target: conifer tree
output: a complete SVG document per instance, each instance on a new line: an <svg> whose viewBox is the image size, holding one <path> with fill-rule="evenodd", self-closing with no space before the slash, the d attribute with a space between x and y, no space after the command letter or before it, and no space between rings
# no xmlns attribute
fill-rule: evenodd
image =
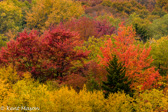
<svg viewBox="0 0 168 112"><path fill-rule="evenodd" d="M103 84L102 87L105 91L105 98L106 96L106 99L109 94L110 93L114 93L120 91L124 91L126 93L130 93L131 90L129 85L131 84L131 81L128 81L128 77L125 76L126 69L125 68L121 62L118 62L118 60L116 56L114 55L112 60L110 62L109 60L108 67L106 67L107 73L108 73L107 76L107 80L105 83L103 80Z"/></svg>
<svg viewBox="0 0 168 112"><path fill-rule="evenodd" d="M105 42L104 47L101 47L101 50L103 55L99 56L101 66L102 65L108 66L107 62L108 63L114 57L111 55L116 55L119 61L123 63L126 70L125 76L128 76L128 79L132 82L130 86L132 90L140 91L148 89L157 88L161 85L158 83L162 78L159 73L158 70L156 70L154 66L150 66L153 61L152 57L149 56L151 49L151 47L147 48L145 46L141 47L140 46L142 45L138 44L136 46L135 33L132 27L128 26L129 27L126 27L122 24L121 24L118 30L117 36L115 36L113 37L115 41L114 41L110 38Z"/></svg>

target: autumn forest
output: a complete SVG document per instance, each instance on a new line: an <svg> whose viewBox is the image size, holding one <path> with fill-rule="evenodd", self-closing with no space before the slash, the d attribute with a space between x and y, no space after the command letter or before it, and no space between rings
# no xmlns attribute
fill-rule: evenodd
<svg viewBox="0 0 168 112"><path fill-rule="evenodd" d="M33 111L46 112L168 112L168 0L0 0L0 111L25 112Z"/></svg>

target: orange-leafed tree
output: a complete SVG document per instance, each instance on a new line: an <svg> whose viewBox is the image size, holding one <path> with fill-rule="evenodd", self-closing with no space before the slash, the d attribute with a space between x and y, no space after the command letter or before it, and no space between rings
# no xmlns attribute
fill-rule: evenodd
<svg viewBox="0 0 168 112"><path fill-rule="evenodd" d="M115 40L113 43L111 39L110 39L105 43L105 47L101 48L101 49L103 56L104 57L100 57L99 55L100 63L101 64L107 66L107 64L111 59L112 61L112 55L116 55L120 62L124 63L124 65L126 68L126 75L132 82L131 87L138 90L139 86L141 90L153 88L158 86L158 83L157 83L160 79L161 77L158 71L155 70L155 68L150 66L150 65L153 60L149 55L151 48L146 48L144 47L142 48L138 45L133 44L136 42L135 37L135 32L132 28L131 26L127 27L125 27L122 25L120 25L120 27L118 31L118 35L112 38L116 39Z"/></svg>

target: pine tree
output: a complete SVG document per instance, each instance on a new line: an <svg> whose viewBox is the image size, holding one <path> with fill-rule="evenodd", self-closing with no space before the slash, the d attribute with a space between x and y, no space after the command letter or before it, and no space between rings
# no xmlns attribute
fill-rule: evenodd
<svg viewBox="0 0 168 112"><path fill-rule="evenodd" d="M108 66L109 59L110 60L112 60L113 56L111 55L116 55L119 61L123 63L126 70L125 76L128 76L128 79L132 82L130 86L132 90L140 91L149 89L158 88L159 87L159 83L158 83L162 78L159 73L155 68L156 67L150 65L153 61L152 57L148 56L150 55L151 47L147 48L145 46L141 47L140 46L142 45L138 44L136 46L135 33L132 27L130 26L126 27L122 24L121 24L118 30L117 36L115 36L113 37L115 41L116 42L113 42L110 37L105 43L103 48L102 46L101 49L103 56L99 56L100 61L100 65L103 65ZM141 85L141 89L140 87Z"/></svg>
<svg viewBox="0 0 168 112"><path fill-rule="evenodd" d="M108 67L106 67L107 72L108 72L107 76L107 80L105 83L103 80L103 84L102 87L105 91L105 97L107 98L109 94L110 93L114 93L120 91L124 91L124 92L129 94L131 91L130 86L129 86L131 83L131 81L128 81L128 77L125 76L126 69L125 68L121 62L118 62L118 60L115 55L114 55L112 60L110 62L109 60Z"/></svg>

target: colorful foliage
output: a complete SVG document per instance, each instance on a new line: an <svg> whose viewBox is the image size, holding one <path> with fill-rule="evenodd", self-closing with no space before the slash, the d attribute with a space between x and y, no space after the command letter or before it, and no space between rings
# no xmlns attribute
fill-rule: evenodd
<svg viewBox="0 0 168 112"><path fill-rule="evenodd" d="M92 36L93 37L89 37L88 40L84 41L83 46L78 47L75 49L80 49L84 51L91 51L88 56L89 60L93 60L98 61L97 59L97 55L100 55L101 53L100 47L103 47L104 46L104 42L109 38L111 37L109 36L104 36L101 38L96 38Z"/></svg>
<svg viewBox="0 0 168 112"><path fill-rule="evenodd" d="M5 103L7 104L4 104L4 108L8 108L6 107L5 106L8 106L9 108L14 107L19 107L20 112L21 111L25 110L24 111L28 110L29 107L34 107L35 112L36 111L39 110L43 111L48 110L53 108L53 107L49 105L53 105L52 104L50 100L50 95L48 90L47 92L47 89L45 85L42 85L36 82L36 83L31 80L20 80L14 85L13 86L12 90L13 90L8 96Z"/></svg>
<svg viewBox="0 0 168 112"><path fill-rule="evenodd" d="M129 112L134 111L134 102L133 104L134 99L128 95L126 95L126 94L122 92L117 92L119 93L109 94L109 95L108 99L107 99L105 107L106 111L110 111L111 110L117 112Z"/></svg>
<svg viewBox="0 0 168 112"><path fill-rule="evenodd" d="M73 74L66 76L64 80L65 80L64 83L70 87L70 86L74 88L73 89L77 91L78 92L81 90L86 82L86 77L84 77L78 74Z"/></svg>
<svg viewBox="0 0 168 112"><path fill-rule="evenodd" d="M127 19L128 23L128 24L132 25L136 32L136 38L137 38L142 41L145 42L151 37L151 33L148 27L150 25L150 21L149 20L140 18L139 15L138 15L134 13L130 15L128 21Z"/></svg>
<svg viewBox="0 0 168 112"><path fill-rule="evenodd" d="M29 34L25 33L27 32L25 31L19 35L21 36L19 37L15 40L12 40L7 43L7 47L3 47L1 50L1 64L8 65L10 62L14 68L15 66L17 70L24 71L22 72L28 71L32 72L32 68L34 68L38 69L35 67L39 65L40 53L41 51L39 45L40 45L40 41L39 41L37 32L33 31Z"/></svg>
<svg viewBox="0 0 168 112"><path fill-rule="evenodd" d="M27 26L32 29L34 29L33 28L42 30L42 31L49 27L50 25L57 24L61 22L66 21L72 18L73 17L75 18L81 16L84 12L83 8L79 2L75 2L72 0L37 0L36 2L31 9L32 10L28 12L26 18Z"/></svg>
<svg viewBox="0 0 168 112"><path fill-rule="evenodd" d="M8 88L8 84L1 80L0 90L1 106L2 104L1 109L3 109L3 111L9 111L9 109L15 111L21 112L22 111L35 111L53 111L58 112L56 111L68 112L66 111L75 112L83 111L88 112L107 112L114 111L119 112L117 111L123 112L128 111L126 112L135 111L140 112L145 111L143 112L160 111L166 111L168 110L167 106L168 106L167 100L168 96L167 92L163 93L163 91L160 91L155 89L148 91L150 90L148 90L143 93L139 93L135 95L137 96L131 97L122 92L118 92L113 94L109 94L109 97L105 99L103 93L103 91L95 91L91 92L87 91L85 87L78 93L73 89L69 89L68 87L62 87L59 89L52 89L52 87L44 84L40 84L38 81L34 81L29 73L24 73L24 78L23 79L18 81L10 86L10 89ZM9 69L7 67L6 72L10 71L10 66Z"/></svg>
<svg viewBox="0 0 168 112"><path fill-rule="evenodd" d="M19 35L21 36L14 41L14 40L10 41L7 45L7 47L3 47L0 52L0 56L1 64L6 65L10 63L19 71L23 72L27 71L31 72L33 77L37 79L38 78L43 81L49 78L52 78L60 76L62 77L67 74L69 69L72 65L71 61L72 62L76 60L81 60L82 62L82 58L86 58L88 54L88 52L83 52L79 50L74 50L74 47L81 44L79 37L76 33L71 33L71 32L56 28L47 32L39 37L37 32L35 31L31 31L30 35L25 31Z"/></svg>
<svg viewBox="0 0 168 112"><path fill-rule="evenodd" d="M136 98L135 97L135 102L136 102L134 106L135 106L135 111L140 112L145 112L158 111L162 111L166 112L168 109L168 97L166 92L166 94L161 91L156 89L152 89L151 91L148 90L143 93L142 93L139 95L135 96Z"/></svg>
<svg viewBox="0 0 168 112"><path fill-rule="evenodd" d="M109 15L102 15L104 16L99 16L96 18L100 21L106 19L108 22L109 20L109 23L117 29L118 29L120 22L121 24L121 19L113 16L114 15L107 16Z"/></svg>
<svg viewBox="0 0 168 112"><path fill-rule="evenodd" d="M44 38L42 40L42 48L44 52L43 53L43 59L48 60L43 64L46 66L51 69L52 68L56 70L55 74L57 75L55 76L62 76L67 74L70 67L72 67L73 64L71 64L77 60L82 61L83 58L87 58L89 52L87 51L83 52L82 50L77 50L73 49L77 46L78 46L82 45L82 41L80 41L80 38L78 34L73 32L67 31L63 29L56 28L52 30L47 32L44 34Z"/></svg>
<svg viewBox="0 0 168 112"><path fill-rule="evenodd" d="M149 55L151 48L140 48L139 45L134 45L135 41L135 33L132 28L133 27L127 27L127 28L122 25L121 25L118 32L118 35L112 38L116 39L115 40L114 44L109 38L105 44L105 47L101 48L103 54L103 58L99 56L101 64L107 66L107 63L112 59L112 55L116 55L120 62L124 63L124 65L126 68L126 76L130 77L128 78L132 80L133 80L132 83L131 87L135 89L136 88L141 85L142 85L142 88L140 89L147 89L158 86L157 85L157 83L160 78L160 75L157 70L156 72L153 66L152 68L150 65L152 61L152 58L149 57Z"/></svg>
<svg viewBox="0 0 168 112"><path fill-rule="evenodd" d="M101 21L97 20L87 17L83 16L85 17L82 17L78 19L74 19L70 21L63 24L61 24L63 28L65 27L66 29L70 29L71 31L75 31L79 33L81 38L81 39L88 40L89 37L94 36L96 38L98 38L105 35L110 35L114 33L115 29L115 28L111 26L109 22L106 20L105 19Z"/></svg>
<svg viewBox="0 0 168 112"><path fill-rule="evenodd" d="M100 87L97 87L96 83L98 83L99 86L101 85L102 81L105 81L106 77L104 74L106 74L106 72L105 68L101 67L98 63L99 59L98 59L97 55L102 55L102 53L100 49L100 47L104 46L104 42L109 38L111 37L108 35L106 35L101 38L89 37L90 38L86 41L84 41L83 45L79 47L76 47L76 49L80 49L84 51L90 51L89 56L88 54L88 59L85 60L85 64L84 71L83 75L87 77L87 89L92 90L94 87L91 86L95 86L95 89ZM78 65L74 63L74 67L76 65Z"/></svg>
<svg viewBox="0 0 168 112"><path fill-rule="evenodd" d="M15 111L19 112L28 111L55 112L136 112L167 112L168 110L168 46L167 30L168 10L168 0L0 0L0 111ZM108 97L104 97L104 93L109 91L114 93L108 93ZM124 25L117 25L121 22L124 22ZM129 94L130 87L133 93ZM150 37L155 39L148 40ZM16 34L21 31L23 33ZM104 91L102 87L106 88ZM36 31L31 29L39 30ZM116 58L113 57L115 54Z"/></svg>
<svg viewBox="0 0 168 112"><path fill-rule="evenodd" d="M4 103L5 98L8 96L8 93L9 95L12 89L13 84L15 84L19 79L18 75L17 74L16 69L15 71L12 67L8 66L10 67L1 67L0 70L0 105L4 105L5 101Z"/></svg>
<svg viewBox="0 0 168 112"><path fill-rule="evenodd" d="M1 11L0 20L0 34L4 34L10 30L14 31L14 32L19 30L20 29L19 27L22 21L22 11L20 7L16 6L13 2L9 1L1 1L0 4L0 13Z"/></svg>

